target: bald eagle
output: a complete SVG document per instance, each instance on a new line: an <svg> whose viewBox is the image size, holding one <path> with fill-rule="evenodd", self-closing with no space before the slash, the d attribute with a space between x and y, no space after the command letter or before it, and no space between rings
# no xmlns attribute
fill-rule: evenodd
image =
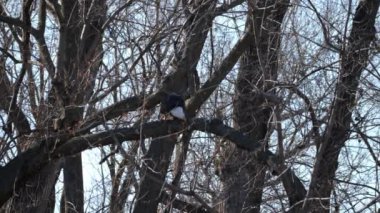
<svg viewBox="0 0 380 213"><path fill-rule="evenodd" d="M161 103L161 106L160 113L164 115L170 114L173 118L182 120L186 120L185 105L185 103L182 97L179 95L175 93L170 93L172 94L167 94L163 99Z"/></svg>

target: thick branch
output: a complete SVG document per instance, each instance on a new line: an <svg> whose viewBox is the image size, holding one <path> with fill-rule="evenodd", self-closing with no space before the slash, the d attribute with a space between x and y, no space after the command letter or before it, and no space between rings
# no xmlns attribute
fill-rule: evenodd
<svg viewBox="0 0 380 213"><path fill-rule="evenodd" d="M174 87L173 85L181 81L181 71L172 73L161 89L155 93L144 99L144 96L134 96L114 104L98 112L87 120L85 122L82 126L83 128L83 132L95 127L103 122L114 118L130 111L134 111L143 105L146 109L150 109L159 103L163 95L163 92ZM194 114L195 112L213 92L235 65L242 53L244 52L250 41L250 36L246 35L241 38L230 52L224 59L217 70L195 95L190 100L187 109L190 114Z"/></svg>
<svg viewBox="0 0 380 213"><path fill-rule="evenodd" d="M374 26L380 2L372 0L364 0L359 2L353 21L352 30L349 39L347 47L341 54L342 61L335 94L335 99L332 105L331 110L330 119L325 131L317 156L315 163L309 190L308 195L303 206L303 211L322 212L329 212L325 208L330 206L329 199L318 200L324 198L329 198L333 187L333 179L338 166L338 159L340 151L349 137L352 119L352 110L355 106L356 93L360 82L361 75L368 63L369 55L369 48L375 37L376 31ZM309 198L319 198L317 199L307 199Z"/></svg>
<svg viewBox="0 0 380 213"><path fill-rule="evenodd" d="M217 69L209 79L205 83L201 88L189 101L187 108L189 113L194 113L209 97L215 90L226 76L232 69L236 64L238 60L242 54L245 50L251 40L251 35L247 33L238 41L227 56L223 60Z"/></svg>
<svg viewBox="0 0 380 213"><path fill-rule="evenodd" d="M7 15L4 10L3 5L0 5L0 22L2 22L6 23L11 26L14 26L19 27L29 32L33 35L39 34L38 33L38 31L30 25L19 19L14 18Z"/></svg>
<svg viewBox="0 0 380 213"><path fill-rule="evenodd" d="M184 212L199 213L205 213L210 212L203 208L201 207L203 206L197 206L193 204L183 201L179 199L175 199L171 200L171 196L164 192L161 195L161 199L167 202L170 202L174 208Z"/></svg>
<svg viewBox="0 0 380 213"><path fill-rule="evenodd" d="M88 149L96 147L109 145L114 143L115 138L121 141L140 140L140 127L131 127L112 130L95 134L90 134L67 139L69 135L61 135L37 142L38 145L19 155L5 166L0 168L0 173L3 174L0 183L0 205L7 201L12 194L14 187L19 188L27 178L37 173L41 169L50 161L61 157L73 155ZM252 152L257 160L268 165L280 175L286 168L282 168L278 165L278 161L275 155L269 151L260 151L260 144L238 131L228 126L223 124L220 120L216 119L208 120L200 118L194 120L191 126L192 129L204 132L212 133L216 135L224 138L236 144L237 146ZM142 137L147 138L155 138L162 137L170 133L183 131L182 126L180 121L156 121L142 125Z"/></svg>
<svg viewBox="0 0 380 213"><path fill-rule="evenodd" d="M17 105L17 99L20 88L25 75L30 66L29 62L31 54L30 51L30 33L27 29L31 28L31 22L29 13L32 2L31 0L24 2L23 9L23 19L22 23L26 26L23 32L23 40L21 45L22 59L22 66L20 72L20 74L17 79L13 87L13 92L12 97L9 103L8 116L7 127L13 122L18 129L20 134L30 132L30 127L25 117L23 117L24 114L22 113L20 108ZM7 131L11 132L11 127Z"/></svg>
<svg viewBox="0 0 380 213"><path fill-rule="evenodd" d="M236 0L234 1L229 1L227 4L227 2L222 4L221 6L217 7L215 11L214 16L222 15L223 14L229 10L242 4L246 1L244 0Z"/></svg>

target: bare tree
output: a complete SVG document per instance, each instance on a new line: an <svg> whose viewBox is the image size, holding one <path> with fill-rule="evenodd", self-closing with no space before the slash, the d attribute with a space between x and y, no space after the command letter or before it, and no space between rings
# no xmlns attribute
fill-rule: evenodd
<svg viewBox="0 0 380 213"><path fill-rule="evenodd" d="M286 212L377 211L380 192L378 170L380 149L378 131L379 88L377 26L378 1L366 0L336 4L329 1L247 0L217 1L211 0L133 1L80 1L30 0L16 1L12 0L0 2L0 126L0 194L1 212L99 212ZM159 108L169 93L176 93L186 100L186 121L162 118ZM94 148L100 153L94 161L102 165L98 182L91 186L91 193L85 191L84 186L90 184L83 174L89 172L88 164L82 163L83 152ZM63 180L62 190L55 191L61 186L59 180Z"/></svg>

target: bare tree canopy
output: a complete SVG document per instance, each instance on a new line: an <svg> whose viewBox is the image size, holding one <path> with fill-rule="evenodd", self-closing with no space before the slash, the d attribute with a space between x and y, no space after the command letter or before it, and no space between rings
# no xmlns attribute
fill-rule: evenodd
<svg viewBox="0 0 380 213"><path fill-rule="evenodd" d="M378 0L343 1L277 0L153 0L96 1L86 0L6 0L0 2L0 212L142 212L342 212L380 212L380 76L379 37Z"/></svg>

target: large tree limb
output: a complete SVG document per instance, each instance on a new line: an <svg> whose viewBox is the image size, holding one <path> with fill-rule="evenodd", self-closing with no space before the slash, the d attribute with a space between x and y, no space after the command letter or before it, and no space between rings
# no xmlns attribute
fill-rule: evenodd
<svg viewBox="0 0 380 213"><path fill-rule="evenodd" d="M338 77L335 94L335 99L332 104L329 122L324 133L316 159L308 194L303 205L303 212L328 212L330 204L330 197L333 186L333 182L338 165L338 159L340 151L349 137L352 118L352 110L355 106L356 93L360 82L361 75L368 63L370 46L375 38L376 31L374 26L380 2L375 0L364 0L360 1L355 13L351 32L347 45L343 47L341 54L341 70Z"/></svg>
<svg viewBox="0 0 380 213"><path fill-rule="evenodd" d="M200 206L198 206L184 201L179 199L171 199L171 196L168 194L164 192L161 194L161 198L163 201L170 202L175 209L185 212L198 213L206 213L211 212Z"/></svg>
<svg viewBox="0 0 380 213"><path fill-rule="evenodd" d="M19 27L26 31L27 31L33 35L37 35L38 33L38 31L29 24L19 19L8 16L8 14L6 14L4 7L1 2L0 7L0 22L2 22L6 23L11 26L14 26Z"/></svg>
<svg viewBox="0 0 380 213"><path fill-rule="evenodd" d="M157 105L160 101L164 91L174 87L172 84L176 82L182 82L180 79L180 72L173 72L168 78L171 80L167 80L161 89L155 93L144 99L144 96L133 96L112 105L99 111L86 120L82 126L84 131L95 127L106 121L117 117L127 112L134 111L143 105L146 109L150 109ZM223 60L217 69L196 94L188 101L187 110L190 114L194 114L204 102L218 86L235 65L242 54L248 45L247 45L250 41L250 37L246 34L238 41L227 56Z"/></svg>
<svg viewBox="0 0 380 213"><path fill-rule="evenodd" d="M21 44L22 60L22 65L19 76L13 86L13 92L12 97L10 101L8 113L8 117L7 126L17 121L13 119L12 113L13 114L19 110L17 106L17 98L19 94L19 91L25 75L27 71L30 67L29 61L31 56L30 43L30 33L27 29L31 28L30 9L32 2L33 1L29 0L23 3L23 22L26 26L27 27L23 29L23 39ZM17 130L21 133L25 133L30 131L30 127L23 127L27 129L19 129Z"/></svg>
<svg viewBox="0 0 380 213"><path fill-rule="evenodd" d="M63 157L70 156L95 147L104 146L113 144L115 138L121 141L140 140L140 127L131 127L112 130L95 134L89 134L68 139L69 135L65 134L52 137L36 142L36 146L22 153L3 167L0 167L0 173L3 174L0 180L0 205L7 201L15 188L22 186L25 180L36 173L51 161ZM238 131L224 124L219 119L206 120L208 119L199 118L194 120L190 127L195 130L211 133L229 140L237 145L237 146L252 152L259 161L268 165L279 174L290 169L282 168L278 165L278 161L275 155L269 151L260 151L260 144ZM162 137L172 132L178 132L183 131L182 126L180 121L157 121L148 123L142 125L142 138L155 138Z"/></svg>
<svg viewBox="0 0 380 213"><path fill-rule="evenodd" d="M197 76L196 67L199 61L208 32L212 25L213 17L210 12L215 10L215 1L204 1L192 2L189 6L195 9L187 16L187 20L183 27L184 33L179 51L175 53L177 57L172 61L172 67L175 71L175 75L168 76L164 81L163 92L169 92L174 91L184 96L194 93L194 77ZM175 144L178 136L174 134L172 137L166 137L153 140L145 157L148 159L142 169L142 176L135 206L133 211L134 213L145 212L152 212L157 211L157 207L159 203L158 197L160 196L162 185L158 184L150 184L152 176L164 181L167 174ZM177 76L178 80L173 81L173 76Z"/></svg>

